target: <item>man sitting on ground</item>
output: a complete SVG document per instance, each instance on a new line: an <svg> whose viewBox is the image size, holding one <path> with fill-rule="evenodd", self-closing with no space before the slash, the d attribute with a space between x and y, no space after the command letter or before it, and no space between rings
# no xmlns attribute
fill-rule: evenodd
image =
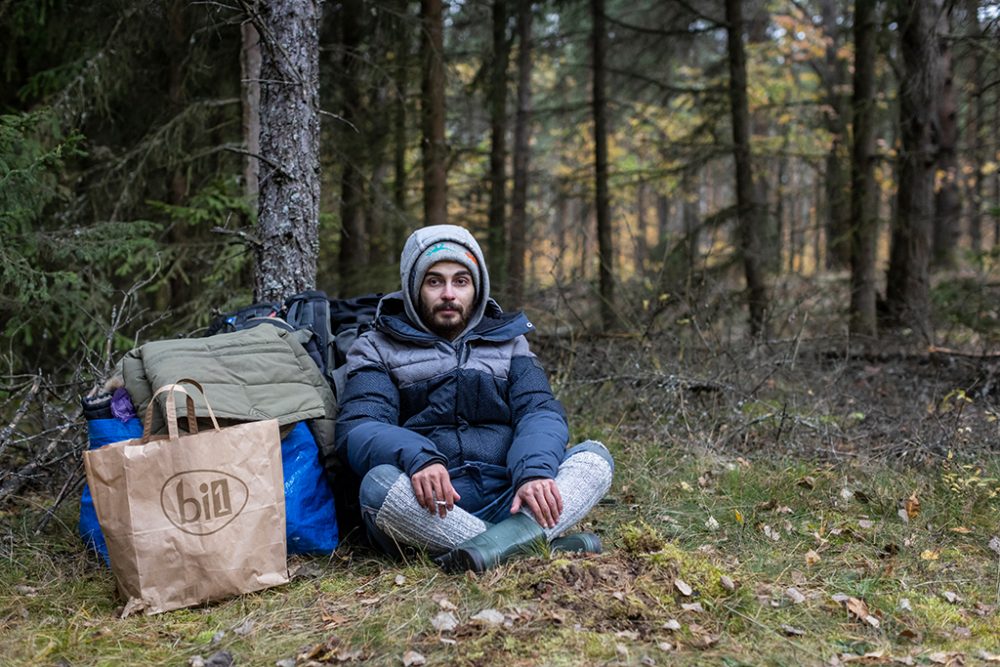
<svg viewBox="0 0 1000 667"><path fill-rule="evenodd" d="M466 229L448 224L417 229L406 242L400 259L401 291L384 296L379 305L374 328L360 336L348 353L346 385L340 403L336 433L337 451L362 479L360 497L363 520L374 542L392 554L403 544L426 549L445 569L482 571L547 540L553 549L600 551L600 540L588 533L559 537L582 519L609 489L613 471L613 458L601 443L589 440L567 450L568 430L564 410L552 394L548 380L524 338L533 328L522 312L504 313L490 297L489 277L480 246Z"/></svg>

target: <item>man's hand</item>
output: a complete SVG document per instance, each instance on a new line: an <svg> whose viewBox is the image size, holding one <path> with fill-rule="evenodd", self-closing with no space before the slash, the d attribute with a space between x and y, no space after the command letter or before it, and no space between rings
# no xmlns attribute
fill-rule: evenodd
<svg viewBox="0 0 1000 667"><path fill-rule="evenodd" d="M512 514L517 512L525 504L538 522L545 528L551 528L555 526L563 509L563 505L560 493L554 479L536 479L524 483L517 491L511 509Z"/></svg>
<svg viewBox="0 0 1000 667"><path fill-rule="evenodd" d="M434 463L423 468L414 474L411 478L412 487L418 503L432 514L437 513L443 519L454 507L454 503L461 498L452 485L447 469L441 463Z"/></svg>

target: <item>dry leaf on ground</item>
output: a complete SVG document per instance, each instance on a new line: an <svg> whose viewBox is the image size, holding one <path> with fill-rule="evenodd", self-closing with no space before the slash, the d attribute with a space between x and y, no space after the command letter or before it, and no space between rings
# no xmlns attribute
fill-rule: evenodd
<svg viewBox="0 0 1000 667"><path fill-rule="evenodd" d="M421 654L412 650L408 650L402 655L402 660L404 667L417 667L426 664L426 658Z"/></svg>

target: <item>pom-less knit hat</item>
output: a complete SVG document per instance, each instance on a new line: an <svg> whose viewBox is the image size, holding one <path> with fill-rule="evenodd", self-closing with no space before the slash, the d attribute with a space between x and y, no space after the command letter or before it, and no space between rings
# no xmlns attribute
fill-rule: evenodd
<svg viewBox="0 0 1000 667"><path fill-rule="evenodd" d="M471 273L476 295L467 331L479 323L485 310L490 291L489 277L482 251L478 243L468 230L454 225L436 225L418 229L408 238L401 255L400 272L405 309L409 318L420 327L429 331L420 318L418 305L421 285L426 273L434 264L444 261L456 262L466 267Z"/></svg>
<svg viewBox="0 0 1000 667"><path fill-rule="evenodd" d="M419 297L419 291L428 270L436 263L447 261L454 262L465 266L472 276L473 283L478 293L480 278L479 263L475 256L468 248L454 241L439 241L421 253L417 260L411 273L412 279L410 287L412 291L411 297L416 301Z"/></svg>

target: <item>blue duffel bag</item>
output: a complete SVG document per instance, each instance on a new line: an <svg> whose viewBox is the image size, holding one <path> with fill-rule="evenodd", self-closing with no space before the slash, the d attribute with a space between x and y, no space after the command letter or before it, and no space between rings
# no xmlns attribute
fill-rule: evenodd
<svg viewBox="0 0 1000 667"><path fill-rule="evenodd" d="M305 422L298 422L282 441L281 452L284 481L287 547L288 554L329 554L338 546L339 538L334 499L319 462L317 445ZM124 422L114 418L88 419L89 448L94 449L116 442L142 437L142 421L134 417ZM89 487L85 484L82 494L78 531L86 546L98 553L106 564L110 564L107 547L99 525Z"/></svg>

